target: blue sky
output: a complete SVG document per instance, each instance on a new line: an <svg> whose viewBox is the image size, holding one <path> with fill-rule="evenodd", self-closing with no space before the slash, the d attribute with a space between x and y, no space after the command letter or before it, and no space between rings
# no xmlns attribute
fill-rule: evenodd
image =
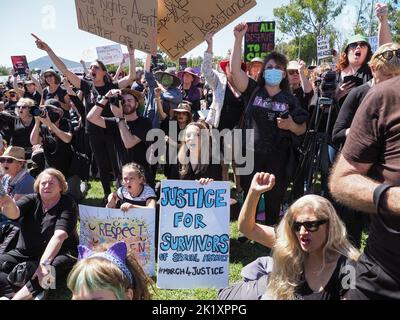
<svg viewBox="0 0 400 320"><path fill-rule="evenodd" d="M0 0L0 10L2 17L0 21L0 27L3 32L7 32L7 36L3 37L3 44L0 50L0 65L11 66L10 55L26 55L29 62L44 55L44 52L37 49L33 39L30 35L31 31L36 34L49 44L58 55L71 60L78 61L82 58L89 61L96 58L95 47L114 43L107 40L85 32L78 29L75 8L75 0L20 0L16 1ZM254 21L261 17L267 20L273 20L273 8L289 3L289 0L257 0L258 5L216 34L214 44L214 54L224 56L233 43L233 26L241 21ZM348 22L355 18L355 9L352 5L357 0L349 0L350 6L346 8L345 13L337 21L338 25L349 25ZM204 42L186 56L197 56L202 55L206 47ZM44 18L53 12L56 19L48 21ZM143 58L144 54L138 52L137 57ZM206 2L208 0L198 0Z"/></svg>

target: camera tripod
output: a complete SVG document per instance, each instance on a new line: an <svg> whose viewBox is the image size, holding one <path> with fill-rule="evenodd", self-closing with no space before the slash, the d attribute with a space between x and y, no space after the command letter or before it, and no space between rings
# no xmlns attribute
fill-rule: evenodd
<svg viewBox="0 0 400 320"><path fill-rule="evenodd" d="M309 128L305 135L304 141L299 151L299 164L294 174L293 187L297 183L305 183L304 190L304 194L318 194L322 196L327 195L328 191L327 182L331 162L329 149L337 152L338 150L331 142L331 136L330 134L331 124L335 122L332 119L336 110L336 105L333 99L323 97L319 97L313 111L311 119L309 123ZM320 131L321 122L327 113L327 120L324 130ZM318 174L320 174L321 189L317 191L316 186L318 179ZM293 190L291 197L293 199ZM301 179L305 181L298 181Z"/></svg>

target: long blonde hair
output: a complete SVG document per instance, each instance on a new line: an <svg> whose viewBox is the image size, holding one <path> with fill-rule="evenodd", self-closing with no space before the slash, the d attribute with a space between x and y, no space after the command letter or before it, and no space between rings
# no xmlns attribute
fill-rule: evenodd
<svg viewBox="0 0 400 320"><path fill-rule="evenodd" d="M307 253L302 250L296 235L292 228L296 215L303 210L307 208L312 210L318 219L327 219L329 222L327 240L323 248L323 256L324 262L322 269L325 267L325 263L329 254L335 253L339 253L353 260L357 260L360 254L357 249L352 246L347 238L347 232L344 224L340 219L331 203L326 199L317 195L306 195L299 199L291 205L284 217L277 228L277 237L272 256L274 263L267 287L267 295L274 299L283 300L291 300L295 298L295 290L299 283L304 270L304 264Z"/></svg>

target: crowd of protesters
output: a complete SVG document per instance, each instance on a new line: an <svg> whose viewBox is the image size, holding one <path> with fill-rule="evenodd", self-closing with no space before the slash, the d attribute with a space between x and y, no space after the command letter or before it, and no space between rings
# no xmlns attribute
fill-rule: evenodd
<svg viewBox="0 0 400 320"><path fill-rule="evenodd" d="M0 116L0 208L0 297L25 300L43 297L53 280L48 265L57 271L57 281L67 282L74 299L151 299L148 287L152 283L123 243L117 243L103 252L94 252L79 244L76 230L79 211L77 206L86 196L90 179L99 179L103 190L102 206L127 211L132 208L156 208L159 194L156 174L162 171L167 179L210 181L229 181L229 170L232 166L237 199L245 198L239 218L239 229L246 237L272 249L272 257L262 257L243 269L244 281L220 291L219 299L349 299L400 298L399 249L399 171L399 105L400 45L392 42L388 26L386 5L378 4L376 9L379 20L379 48L374 54L366 37L358 35L349 38L336 66L330 65L307 67L303 61L290 61L280 52L271 52L264 59L256 58L247 64L242 61L242 42L247 29L247 23L240 23L233 30L234 41L230 57L213 66L213 34L205 35L207 47L199 75L194 68L161 70L148 53L144 68L136 67L135 48L129 48L129 72L124 74L121 64L115 75L110 75L102 61L96 60L81 74L72 73L47 43L35 36L37 48L49 56L54 66L38 76L30 74L23 82L16 72L0 88L1 109ZM310 181L310 167L302 165L305 157L321 166L321 195L304 195L316 181ZM250 174L238 174L244 165L233 156L236 147L244 155L253 155L254 162ZM357 285L350 290L341 285L348 265L356 269ZM311 131L324 133L328 137L315 149L305 148ZM364 254L360 256L361 235L369 226L369 239ZM235 130L242 130L241 142L224 138ZM153 129L160 129L162 141L147 139ZM215 149L215 132L225 133L224 137ZM337 157L337 163L328 184L329 170ZM253 136L242 134L251 129ZM259 207L263 208L263 214L258 216Z"/></svg>

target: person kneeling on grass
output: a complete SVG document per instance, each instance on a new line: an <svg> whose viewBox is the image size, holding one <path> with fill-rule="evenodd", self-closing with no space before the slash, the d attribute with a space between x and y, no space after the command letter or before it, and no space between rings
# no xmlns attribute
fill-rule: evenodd
<svg viewBox="0 0 400 320"><path fill-rule="evenodd" d="M125 212L132 208L155 208L157 198L155 192L150 186L146 184L145 177L145 173L141 166L135 163L126 164L122 169L122 173L123 187L118 188L117 192L111 193L108 198L107 208L121 208L121 210Z"/></svg>
<svg viewBox="0 0 400 320"><path fill-rule="evenodd" d="M357 260L360 254L349 242L344 224L337 215L333 206L327 199L316 195L306 195L299 199L291 205L276 230L272 227L256 223L254 217L258 202L261 194L272 189L275 183L275 176L262 172L255 174L238 220L239 230L247 237L267 247L272 249L272 257L262 257L246 266L241 273L245 278L243 282L221 290L218 297L222 300L242 299L311 300L337 300L342 299L354 280L351 271L353 262Z"/></svg>
<svg viewBox="0 0 400 320"><path fill-rule="evenodd" d="M82 245L78 246L80 260L73 268L68 277L67 284L73 295L72 300L151 300L151 295L148 289L148 285L152 284L152 280L148 278L140 265L135 258L133 254L127 254L127 248L125 242L117 242L104 252L94 252Z"/></svg>

